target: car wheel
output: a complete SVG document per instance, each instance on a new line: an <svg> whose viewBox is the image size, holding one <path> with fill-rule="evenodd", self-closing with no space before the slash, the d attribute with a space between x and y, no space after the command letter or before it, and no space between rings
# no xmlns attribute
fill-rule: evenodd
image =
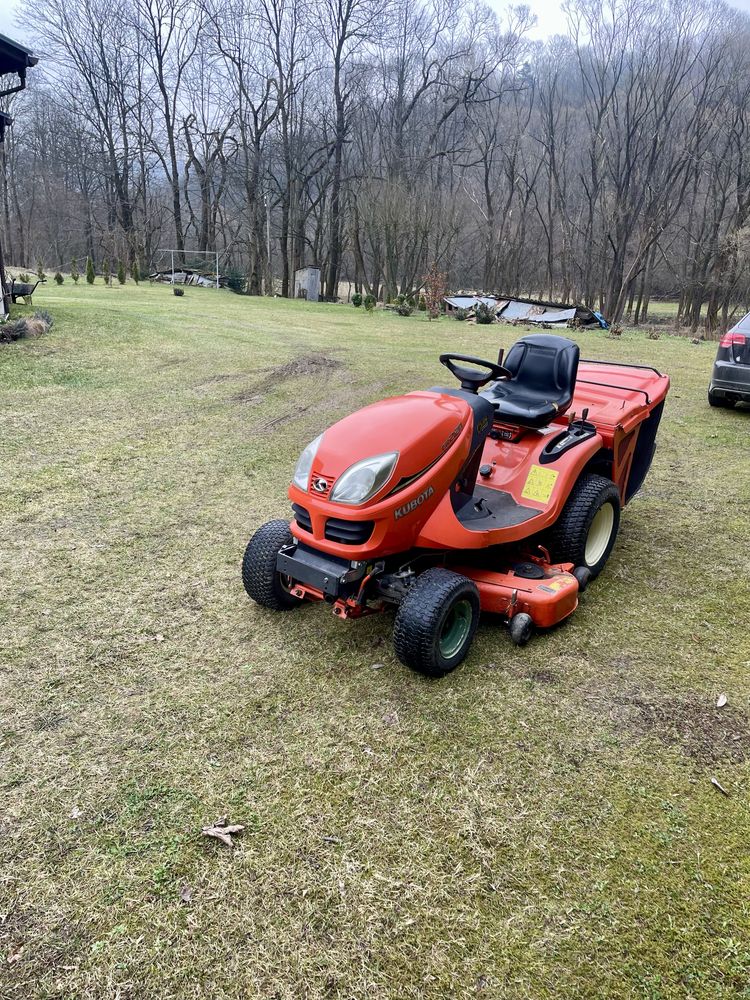
<svg viewBox="0 0 750 1000"><path fill-rule="evenodd" d="M276 519L263 524L254 534L247 545L242 562L242 578L245 589L249 597L261 606L274 610L288 610L296 607L303 602L290 593L292 581L278 573L276 567L278 554L281 548L292 543L293 539L287 520Z"/></svg>
<svg viewBox="0 0 750 1000"><path fill-rule="evenodd" d="M722 396L718 396L709 389L708 396L708 401L710 406L718 408L733 408L735 404L735 401Z"/></svg>
<svg viewBox="0 0 750 1000"><path fill-rule="evenodd" d="M401 662L416 671L431 677L441 677L455 669L467 655L479 621L480 605L478 589L472 581L457 573L441 568L431 568L421 574L399 606L394 626L394 649Z"/></svg>
<svg viewBox="0 0 750 1000"><path fill-rule="evenodd" d="M607 561L614 545L619 528L620 518L620 499L618 489L611 480L596 474L585 474L576 483L557 522L551 528L548 537L548 548L553 562L571 562L577 567L586 567L592 580L600 573Z"/></svg>

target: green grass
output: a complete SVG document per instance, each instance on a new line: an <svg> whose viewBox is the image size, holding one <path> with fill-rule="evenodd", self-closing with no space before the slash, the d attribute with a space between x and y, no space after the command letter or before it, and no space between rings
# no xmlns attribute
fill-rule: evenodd
<svg viewBox="0 0 750 1000"><path fill-rule="evenodd" d="M523 331L375 314L347 307L261 300L190 288L179 301L164 287L91 288L66 284L35 296L57 321L47 337L0 348L2 519L0 523L0 996L18 998L497 998L750 998L750 765L750 600L746 565L750 532L749 413L708 409L705 392L716 346L663 335L580 333L584 356L654 363L673 376L656 459L642 494L626 510L615 555L569 624L517 650L496 622L483 623L465 666L437 684L408 673L392 656L388 615L342 624L321 606L275 616L249 604L237 568L247 537L263 520L287 514L286 487L299 450L330 422L377 398L442 380L436 355L447 348L491 357ZM246 826L233 852L200 836L200 828L222 815Z"/></svg>

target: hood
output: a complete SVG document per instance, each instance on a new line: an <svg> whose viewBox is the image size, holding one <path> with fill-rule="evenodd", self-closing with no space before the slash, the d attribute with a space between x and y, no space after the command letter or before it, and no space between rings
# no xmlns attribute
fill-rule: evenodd
<svg viewBox="0 0 750 1000"><path fill-rule="evenodd" d="M389 482L393 484L404 478L411 478L424 470L450 448L471 416L471 407L460 398L426 391L412 393L371 404L337 422L324 432L313 466L313 475L325 477L331 484L355 462L390 452L399 452L399 459Z"/></svg>

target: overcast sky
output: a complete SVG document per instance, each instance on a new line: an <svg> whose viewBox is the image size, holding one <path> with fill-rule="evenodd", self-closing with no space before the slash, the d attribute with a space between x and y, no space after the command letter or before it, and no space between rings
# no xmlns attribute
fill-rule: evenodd
<svg viewBox="0 0 750 1000"><path fill-rule="evenodd" d="M566 20L560 8L558 0L526 0L537 18L537 24L532 36L536 38L544 38L552 34L565 33L566 29ZM0 0L0 32L15 38L20 41L27 40L28 36L24 29L15 24L15 12L20 4L20 0ZM750 13L750 0L734 0L734 6L740 9ZM500 0L491 0L491 5L501 11L506 5Z"/></svg>

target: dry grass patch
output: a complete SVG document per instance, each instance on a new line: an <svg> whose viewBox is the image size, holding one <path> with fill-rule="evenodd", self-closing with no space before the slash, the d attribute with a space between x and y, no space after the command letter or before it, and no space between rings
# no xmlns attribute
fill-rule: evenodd
<svg viewBox="0 0 750 1000"><path fill-rule="evenodd" d="M163 287L77 288L67 285L40 292L57 322L48 337L0 351L0 483L2 487L0 610L0 997L70 1000L392 998L422 1000L484 996L515 1000L741 997L750 978L750 885L747 732L750 703L750 599L742 540L750 536L748 413L709 410L704 395L715 349L674 338L576 331L585 356L653 363L674 375L655 464L642 495L626 510L615 555L569 624L517 650L491 617L481 623L468 663L436 685L407 672L392 655L390 614L342 624L320 606L275 616L249 604L240 585L239 562L248 536L263 520L288 514L287 485L301 448L334 420L369 401L440 381L437 355L448 349L492 358L522 331L361 311L343 306L262 300L194 289L194 316ZM245 827L231 849L200 834L220 816ZM709 783L714 773L731 795L724 799ZM729 693L727 709L713 709L719 690Z"/></svg>

